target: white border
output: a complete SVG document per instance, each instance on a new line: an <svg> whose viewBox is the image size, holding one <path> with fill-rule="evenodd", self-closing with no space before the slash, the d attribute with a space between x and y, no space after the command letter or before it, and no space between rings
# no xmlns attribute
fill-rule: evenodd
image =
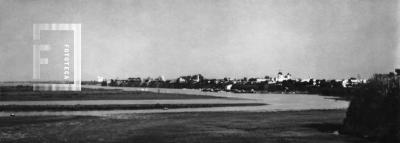
<svg viewBox="0 0 400 143"><path fill-rule="evenodd" d="M33 89L36 90L50 90L55 91L64 90L81 91L81 24L56 24L52 23L54 24L33 24L33 40L40 40L40 33L42 30L53 31L69 31L67 30L73 31L74 41L74 84L33 84ZM33 56L33 78L36 79L40 79L40 59L38 59L40 56L40 51L39 53L35 52L36 48L42 46L33 44L34 51Z"/></svg>

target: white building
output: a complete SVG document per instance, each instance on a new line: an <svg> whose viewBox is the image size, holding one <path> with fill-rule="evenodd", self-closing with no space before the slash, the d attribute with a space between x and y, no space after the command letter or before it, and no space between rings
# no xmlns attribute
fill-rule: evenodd
<svg viewBox="0 0 400 143"><path fill-rule="evenodd" d="M165 82L166 80L164 76L162 75L155 79L156 81L160 81Z"/></svg>
<svg viewBox="0 0 400 143"><path fill-rule="evenodd" d="M197 83L200 82L200 75L197 74L196 76L195 74L193 79L192 77L192 81Z"/></svg>
<svg viewBox="0 0 400 143"><path fill-rule="evenodd" d="M97 80L98 82L102 82L105 81L105 78L101 76L97 76Z"/></svg>
<svg viewBox="0 0 400 143"><path fill-rule="evenodd" d="M351 79L344 79L342 82L342 86L346 88L347 87L351 87L355 85L362 84L366 83L367 80L363 79L349 78Z"/></svg>
<svg viewBox="0 0 400 143"><path fill-rule="evenodd" d="M230 91L233 85L231 84L225 86L225 90Z"/></svg>
<svg viewBox="0 0 400 143"><path fill-rule="evenodd" d="M285 75L282 74L282 72L278 72L278 74L275 80L277 81L275 82L282 82L288 80L290 80L292 78L290 73L288 73Z"/></svg>

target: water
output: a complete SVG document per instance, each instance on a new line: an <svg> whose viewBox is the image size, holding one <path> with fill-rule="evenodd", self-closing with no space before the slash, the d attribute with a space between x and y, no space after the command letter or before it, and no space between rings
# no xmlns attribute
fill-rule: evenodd
<svg viewBox="0 0 400 143"><path fill-rule="evenodd" d="M0 101L0 105L9 105L13 104L18 105L74 105L78 104L83 105L123 104L201 104L219 104L242 103L264 103L269 105L259 106L247 106L225 107L197 108L187 108L163 110L159 109L145 110L119 110L97 111L52 111L18 112L13 112L18 116L35 116L58 115L72 115L95 116L105 116L113 114L130 113L149 113L172 112L209 112L232 111L262 112L267 111L278 111L299 110L322 109L344 109L348 107L349 103L348 101L336 100L332 97L304 94L260 94L256 93L252 94L247 94L223 92L214 93L206 92L201 92L200 90L188 89L169 89L122 87L112 87L90 86L84 86L84 88L95 88L118 89L129 91L145 91L165 93L170 93L189 94L202 96L209 95L227 97L231 97L235 99L199 99L167 100L90 100L68 101ZM0 112L0 116L9 116L10 112Z"/></svg>

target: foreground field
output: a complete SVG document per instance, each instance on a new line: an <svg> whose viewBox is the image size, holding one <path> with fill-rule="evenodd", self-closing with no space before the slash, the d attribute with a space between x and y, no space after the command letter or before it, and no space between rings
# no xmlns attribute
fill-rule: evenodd
<svg viewBox="0 0 400 143"><path fill-rule="evenodd" d="M185 142L189 143L204 142L240 143L245 142L254 143L261 142L284 143L344 143L355 142L364 143L368 141L362 139L340 135L333 134L340 126L345 115L345 110L315 110L313 111L297 111L275 112L214 112L180 113L140 114L122 114L103 117L54 116L36 117L6 117L0 118L0 142L47 142L51 143L58 142L131 142L138 143L159 142L163 143L170 142Z"/></svg>

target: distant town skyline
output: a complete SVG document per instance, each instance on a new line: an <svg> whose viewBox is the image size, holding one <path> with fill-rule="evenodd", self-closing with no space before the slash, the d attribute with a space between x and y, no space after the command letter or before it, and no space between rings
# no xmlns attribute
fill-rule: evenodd
<svg viewBox="0 0 400 143"><path fill-rule="evenodd" d="M399 30L399 4L397 0L378 1L372 0L251 0L245 1L223 0L122 0L118 1L98 0L78 0L64 1L42 0L29 1L19 0L0 0L0 81L27 81L32 80L32 25L39 23L82 23L82 80L96 80L99 75L107 78L150 77L157 77L162 75L169 79L186 75L201 74L208 78L220 78L227 77L236 78L274 76L280 71L292 74L294 78L311 78L338 79L361 76L366 79L374 73L386 73L400 67Z"/></svg>

